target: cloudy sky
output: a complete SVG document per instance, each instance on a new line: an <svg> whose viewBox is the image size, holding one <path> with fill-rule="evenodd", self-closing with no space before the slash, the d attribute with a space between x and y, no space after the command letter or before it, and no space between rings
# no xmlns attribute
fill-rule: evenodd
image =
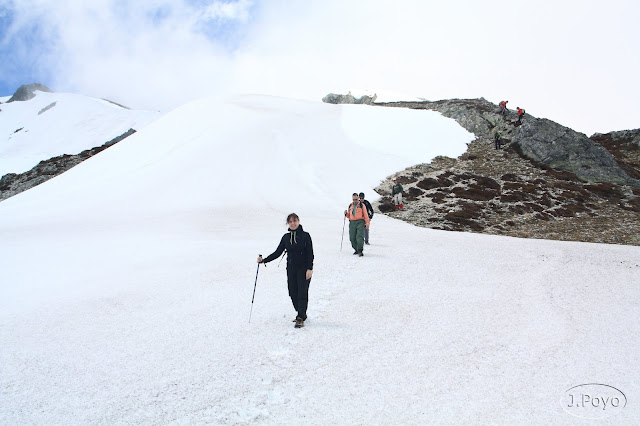
<svg viewBox="0 0 640 426"><path fill-rule="evenodd" d="M640 3L635 0L545 0L509 2L493 0L183 0L0 0L0 95L11 95L22 83L41 82L54 90L107 98L134 108L166 111L198 97L232 92L268 94L318 100L328 93L352 89L403 93L432 100L483 97L495 103L505 98L512 109L519 105L535 116L548 118L588 134L640 127Z"/></svg>

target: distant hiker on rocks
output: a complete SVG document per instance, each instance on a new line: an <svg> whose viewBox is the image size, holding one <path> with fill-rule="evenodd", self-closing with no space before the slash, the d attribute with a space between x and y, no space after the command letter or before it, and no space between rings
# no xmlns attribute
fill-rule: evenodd
<svg viewBox="0 0 640 426"><path fill-rule="evenodd" d="M349 233L351 244L354 249L354 255L363 256L363 252L365 231L370 225L370 220L365 205L361 202L357 193L352 193L352 201L347 210L344 211L344 215L349 219Z"/></svg>
<svg viewBox="0 0 640 426"><path fill-rule="evenodd" d="M508 111L507 106L508 101L501 101L499 104L500 109L499 113L503 116L505 116L507 112Z"/></svg>
<svg viewBox="0 0 640 426"><path fill-rule="evenodd" d="M518 121L517 119L516 125L518 125L522 124L522 117L524 116L525 112L525 110L518 107L517 106Z"/></svg>
<svg viewBox="0 0 640 426"><path fill-rule="evenodd" d="M501 135L497 130L494 134L494 137L495 149L501 149Z"/></svg>
<svg viewBox="0 0 640 426"><path fill-rule="evenodd" d="M287 254L287 276L289 296L297 313L295 321L295 327L299 328L304 326L304 322L307 318L308 294L309 286L312 276L314 255L311 237L309 233L305 232L300 224L298 214L292 213L287 216L288 233L284 234L276 250L266 258L258 257L257 262L265 264L276 259L286 250Z"/></svg>
<svg viewBox="0 0 640 426"><path fill-rule="evenodd" d="M370 222L373 217L374 213L373 209L369 201L365 199L365 195L362 191L359 195L359 199L361 203L363 203L366 209ZM364 238L364 244L366 245L370 245L369 241L369 237L370 225L369 223L369 227L365 227Z"/></svg>
<svg viewBox="0 0 640 426"><path fill-rule="evenodd" d="M403 209L403 203L402 198L403 188L401 184L399 183L397 178L393 178L392 195L392 196L396 210Z"/></svg>

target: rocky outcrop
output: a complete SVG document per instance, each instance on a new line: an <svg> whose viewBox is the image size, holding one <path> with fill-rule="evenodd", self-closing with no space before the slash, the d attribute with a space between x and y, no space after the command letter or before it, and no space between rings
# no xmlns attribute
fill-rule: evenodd
<svg viewBox="0 0 640 426"><path fill-rule="evenodd" d="M573 173L585 181L596 182L608 182L618 184L628 184L640 186L640 181L629 176L625 171L616 161L613 155L600 144L580 133L546 119L526 119L521 126L517 127L515 139L521 152L524 157L546 164L553 168Z"/></svg>
<svg viewBox="0 0 640 426"><path fill-rule="evenodd" d="M367 96L369 95L364 95L359 98L355 98L350 92L346 95L336 94L330 93L321 100L326 103L339 104L373 104L378 97L374 93L373 97Z"/></svg>
<svg viewBox="0 0 640 426"><path fill-rule="evenodd" d="M497 106L483 99L455 99L432 102L398 102L373 104L379 106L434 110L454 120L477 137L459 158L438 157L428 164L419 164L385 178L375 190L382 197L373 206L385 214L419 226L442 230L472 232L520 237L636 245L640 243L640 130L596 134L590 138L549 120L539 119L527 114L518 126L515 113L509 111L504 117L499 115ZM404 186L405 205L403 210L395 210L390 195L393 176ZM501 136L503 149L495 149L493 139L497 131Z"/></svg>
<svg viewBox="0 0 640 426"><path fill-rule="evenodd" d="M478 137L492 138L494 130L500 130L504 133L510 133L513 128L512 124L508 119L513 117L507 116L507 120L504 119L496 112L500 109L494 104L485 100L483 97L479 99L458 99L434 101L376 103L377 106L396 107L400 107L414 109L425 109L439 112L446 117L454 119L464 128Z"/></svg>
<svg viewBox="0 0 640 426"><path fill-rule="evenodd" d="M606 182L596 183L584 182L574 174L554 169L544 164L524 159L517 153L513 144L497 151L492 144L477 139L470 144L466 153L456 159L439 157L430 163L413 166L386 178L375 190L382 197L374 206L383 213L419 226L436 229L522 237L620 244L640 245L640 189ZM404 186L405 203L403 210L396 211L391 200L390 192L393 176Z"/></svg>
<svg viewBox="0 0 640 426"><path fill-rule="evenodd" d="M583 134L549 120L542 119L526 114L521 125L517 124L515 113L510 112L503 117L498 112L498 106L482 98L478 99L458 99L429 102L409 102L375 103L380 106L435 110L450 118L454 119L464 128L480 138L490 142L497 130L509 142L513 142L517 152L525 158L574 174L584 181L595 182L608 182L618 184L627 184L640 187L640 180L632 178L617 162L613 155L601 145Z"/></svg>
<svg viewBox="0 0 640 426"><path fill-rule="evenodd" d="M38 113L38 115L40 115L56 106L57 104L57 102L54 102L41 109Z"/></svg>
<svg viewBox="0 0 640 426"><path fill-rule="evenodd" d="M16 92L13 95L7 102L8 103L16 101L26 101L32 99L35 95L34 91L52 92L52 90L45 86L39 83L33 83L20 86Z"/></svg>
<svg viewBox="0 0 640 426"><path fill-rule="evenodd" d="M640 128L633 130L627 130L612 132L605 134L596 133L589 138L606 148L614 157L619 166L631 177L640 180Z"/></svg>
<svg viewBox="0 0 640 426"><path fill-rule="evenodd" d="M70 169L85 160L112 146L136 132L133 128L128 131L98 147L83 151L76 155L63 155L42 161L32 169L24 173L20 174L10 173L3 176L0 180L0 201L4 200L36 186Z"/></svg>

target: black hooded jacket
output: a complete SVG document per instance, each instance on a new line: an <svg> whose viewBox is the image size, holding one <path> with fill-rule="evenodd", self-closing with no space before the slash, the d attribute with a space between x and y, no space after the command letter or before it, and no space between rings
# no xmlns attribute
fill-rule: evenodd
<svg viewBox="0 0 640 426"><path fill-rule="evenodd" d="M263 263L267 263L276 259L286 250L287 254L287 268L302 269L313 270L313 262L314 258L312 242L310 234L304 231L300 224L294 232L290 228L288 233L284 234L277 249L270 255L263 259Z"/></svg>

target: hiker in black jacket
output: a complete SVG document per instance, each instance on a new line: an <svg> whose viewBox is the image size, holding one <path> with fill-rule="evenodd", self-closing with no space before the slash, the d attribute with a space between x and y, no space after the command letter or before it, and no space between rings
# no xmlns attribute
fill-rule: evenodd
<svg viewBox="0 0 640 426"><path fill-rule="evenodd" d="M495 149L501 149L501 134L497 131L495 131L494 135L494 139Z"/></svg>
<svg viewBox="0 0 640 426"><path fill-rule="evenodd" d="M307 317L306 313L308 304L308 291L313 269L313 262L314 258L312 242L310 234L304 231L299 222L299 218L295 213L291 213L287 218L287 223L289 227L288 232L284 234L277 249L271 254L265 258L258 257L257 262L266 264L276 259L286 250L287 254L287 271L288 289L294 308L297 312L295 328L299 328L304 326L304 322Z"/></svg>
<svg viewBox="0 0 640 426"><path fill-rule="evenodd" d="M360 202L364 204L368 214L370 220L373 218L374 212L372 207L369 201L365 199L365 195L362 191L360 194L359 192L359 198ZM369 240L370 224L369 227L365 227L365 233L364 235L365 239L364 243L367 245L370 245Z"/></svg>

